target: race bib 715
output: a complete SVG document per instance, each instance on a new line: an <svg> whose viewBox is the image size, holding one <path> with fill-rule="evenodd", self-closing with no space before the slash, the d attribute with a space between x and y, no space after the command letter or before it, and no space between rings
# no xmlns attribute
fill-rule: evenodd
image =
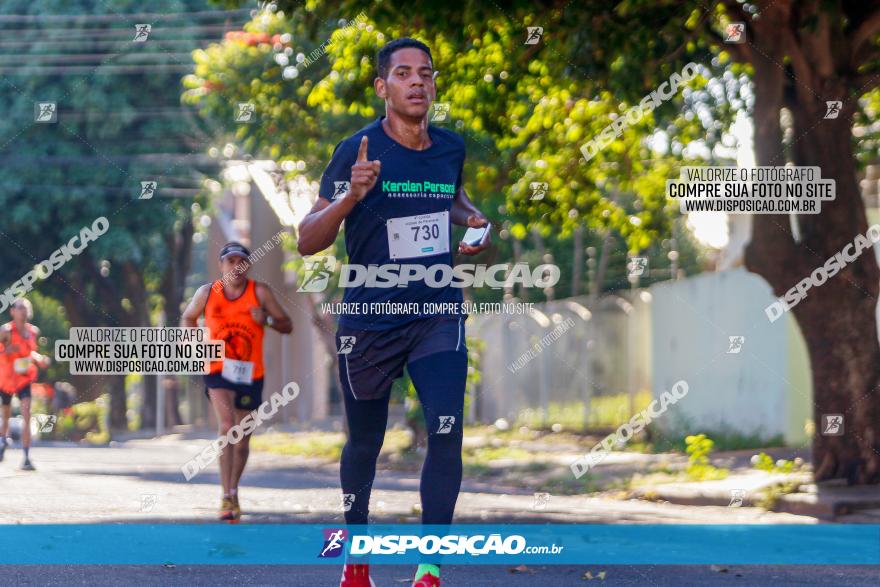
<svg viewBox="0 0 880 587"><path fill-rule="evenodd" d="M242 361L230 359L224 359L221 374L223 378L231 382L241 384L251 384L253 381L253 372L254 362Z"/></svg>

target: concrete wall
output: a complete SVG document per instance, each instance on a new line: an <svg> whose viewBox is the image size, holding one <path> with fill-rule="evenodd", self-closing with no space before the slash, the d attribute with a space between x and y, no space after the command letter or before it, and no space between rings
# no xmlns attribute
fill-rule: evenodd
<svg viewBox="0 0 880 587"><path fill-rule="evenodd" d="M474 419L489 423L500 417L513 421L525 410L545 408L550 404L581 405L587 419L591 417L591 400L598 396L637 392L651 389L651 306L649 292L641 291L632 296L633 302L618 296L609 296L599 301L591 312L586 308L587 298L573 298L535 304L535 315L490 314L472 317L467 323L467 336L482 339L485 345L480 361L482 379L479 398L474 407ZM568 323L574 326L560 330L561 336L513 372L508 368L559 326ZM621 423L630 417L629 410L619 415Z"/></svg>
<svg viewBox="0 0 880 587"><path fill-rule="evenodd" d="M483 340L484 347L480 357L481 377L480 394L472 412L475 421L492 422L501 417L514 422L523 410L545 408L551 403L589 402L592 376L589 362L585 360L589 336L589 312L580 305L562 301L549 304L536 304L534 315L487 314L470 318L467 323L467 336ZM558 338L533 355L526 355L541 339L559 327ZM524 358L522 366L510 368L519 358Z"/></svg>
<svg viewBox="0 0 880 587"><path fill-rule="evenodd" d="M653 393L655 397L681 379L688 381L689 394L657 421L658 426L671 433L734 433L767 439L782 435L788 444L803 444L807 439L804 425L811 414L812 390L805 344L793 318L788 313L771 325L763 310L775 299L768 284L761 278L741 268L728 271L703 274L679 281L657 284L650 289L653 299L652 306ZM729 353L729 336L745 336L740 353Z"/></svg>

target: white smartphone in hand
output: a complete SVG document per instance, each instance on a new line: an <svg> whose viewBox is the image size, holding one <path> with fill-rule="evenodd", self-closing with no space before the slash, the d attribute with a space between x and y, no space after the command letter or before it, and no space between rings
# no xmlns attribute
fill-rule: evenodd
<svg viewBox="0 0 880 587"><path fill-rule="evenodd" d="M476 247L481 245L485 239L491 228L491 223L488 223L481 227L472 227L467 230L462 240L467 245Z"/></svg>

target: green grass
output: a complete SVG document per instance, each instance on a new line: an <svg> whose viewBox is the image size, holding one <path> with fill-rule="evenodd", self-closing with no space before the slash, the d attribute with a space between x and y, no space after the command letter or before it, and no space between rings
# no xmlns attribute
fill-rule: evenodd
<svg viewBox="0 0 880 587"><path fill-rule="evenodd" d="M801 482L795 481L790 481L769 486L760 491L758 496L755 500L755 505L769 511L774 509L779 501L783 496L789 494L796 493Z"/></svg>
<svg viewBox="0 0 880 587"><path fill-rule="evenodd" d="M483 478L492 477L497 475L501 472L484 463L463 463L463 475L467 478Z"/></svg>
<svg viewBox="0 0 880 587"><path fill-rule="evenodd" d="M725 451L780 447L785 446L784 438L780 435L768 438L755 435L744 435L735 433L706 431L704 432L714 440L715 450ZM686 445L685 440L689 433L676 436L669 436L657 435L651 446L651 451L655 453L670 452L684 452Z"/></svg>
<svg viewBox="0 0 880 587"><path fill-rule="evenodd" d="M251 449L287 455L325 459L331 461L339 460L345 441L344 433L328 432L301 432L297 433L275 433L255 435L251 441ZM411 436L409 432L404 430L387 430L382 450L382 454L390 454L399 453L407 449L411 443Z"/></svg>
<svg viewBox="0 0 880 587"><path fill-rule="evenodd" d="M577 495L602 491L609 488L606 484L602 483L596 476L590 473L587 473L577 480L571 474L564 474L553 477L543 482L536 490L548 492L554 495Z"/></svg>
<svg viewBox="0 0 880 587"><path fill-rule="evenodd" d="M339 459L346 437L341 433L319 432L305 432L296 434L286 433L275 433L255 435L251 440L250 446L253 450L270 452L278 454L326 459L333 460Z"/></svg>
<svg viewBox="0 0 880 587"><path fill-rule="evenodd" d="M537 430L520 431L521 425L513 426L506 430L500 430L491 425L465 425L464 438L485 437L490 437L504 442L508 442L514 440L534 440L541 437L542 433Z"/></svg>
<svg viewBox="0 0 880 587"><path fill-rule="evenodd" d="M752 464L755 469L765 471L772 474L791 474L789 473L804 471L805 469L802 459L789 460L781 459L774 461L772 457L762 451L761 453L752 457Z"/></svg>
<svg viewBox="0 0 880 587"><path fill-rule="evenodd" d="M623 393L601 396L595 396L591 398L589 419L587 423L589 428L616 427L628 421L638 412L648 407L653 399L651 391L643 390L635 394L632 409L630 405L630 398L628 393Z"/></svg>
<svg viewBox="0 0 880 587"><path fill-rule="evenodd" d="M537 454L520 448L505 446L494 447L490 446L483 446L485 447L467 448L463 449L463 462L472 464L483 463L488 464L496 460L509 459L520 461L531 461Z"/></svg>
<svg viewBox="0 0 880 587"><path fill-rule="evenodd" d="M526 426L531 429L545 429L555 424L560 424L564 430L581 432L587 430L599 428L614 428L629 420L633 415L647 407L652 401L651 391L643 390L636 394L631 406L629 393L622 393L591 397L587 411L582 401L570 402L549 402L546 412L542 409L525 409L521 411L514 427Z"/></svg>

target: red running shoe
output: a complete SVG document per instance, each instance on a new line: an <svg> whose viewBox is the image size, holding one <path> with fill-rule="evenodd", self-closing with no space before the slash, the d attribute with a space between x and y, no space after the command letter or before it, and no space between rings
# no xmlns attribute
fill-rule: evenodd
<svg viewBox="0 0 880 587"><path fill-rule="evenodd" d="M369 565L365 564L344 564L343 573L341 578L340 587L376 587L369 575Z"/></svg>
<svg viewBox="0 0 880 587"><path fill-rule="evenodd" d="M441 583L439 578L425 571L422 576L418 578L413 582L412 587L440 587Z"/></svg>

